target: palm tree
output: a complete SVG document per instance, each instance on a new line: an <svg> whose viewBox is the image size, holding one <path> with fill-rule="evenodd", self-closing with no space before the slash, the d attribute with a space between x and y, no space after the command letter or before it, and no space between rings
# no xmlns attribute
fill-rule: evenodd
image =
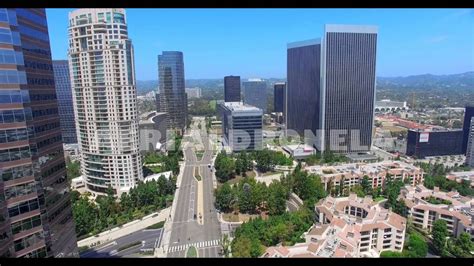
<svg viewBox="0 0 474 266"><path fill-rule="evenodd" d="M229 238L227 234L224 234L222 239L221 241L221 245L223 253L225 258L227 258L229 257L230 249L230 245L231 243Z"/></svg>

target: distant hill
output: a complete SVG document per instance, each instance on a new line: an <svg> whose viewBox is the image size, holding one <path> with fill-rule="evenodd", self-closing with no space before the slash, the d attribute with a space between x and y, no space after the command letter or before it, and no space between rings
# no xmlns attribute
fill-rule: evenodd
<svg viewBox="0 0 474 266"><path fill-rule="evenodd" d="M459 74L443 75L435 75L429 74L417 75L402 77L377 77L377 86L383 88L392 88L396 87L400 89L406 88L415 89L442 89L446 88L459 89L474 89L474 71Z"/></svg>
<svg viewBox="0 0 474 266"><path fill-rule="evenodd" d="M401 77L377 77L377 89L393 89L426 90L443 90L447 88L461 91L474 89L474 71L459 74L443 75L434 75L430 74L416 75ZM203 89L216 89L223 88L223 79L188 79L186 82L186 87L199 87ZM137 86L138 94L144 94L150 91L158 88L158 80L137 80ZM269 84L286 81L286 78L264 78ZM242 80L246 80L244 77Z"/></svg>

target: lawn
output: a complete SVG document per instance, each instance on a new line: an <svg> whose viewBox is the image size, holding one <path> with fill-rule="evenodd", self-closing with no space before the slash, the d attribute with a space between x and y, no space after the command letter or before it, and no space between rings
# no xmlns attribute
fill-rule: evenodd
<svg viewBox="0 0 474 266"><path fill-rule="evenodd" d="M248 214L244 214L238 213L236 214L233 212L229 213L224 213L222 214L222 218L224 221L231 222L246 222L252 218L256 218L260 216L257 214L250 215Z"/></svg>
<svg viewBox="0 0 474 266"><path fill-rule="evenodd" d="M190 246L187 251L186 253L186 257L189 258L197 258L197 250L194 246Z"/></svg>
<svg viewBox="0 0 474 266"><path fill-rule="evenodd" d="M161 222L156 223L145 228L148 229L158 229L163 227L165 223L165 221L161 221Z"/></svg>
<svg viewBox="0 0 474 266"><path fill-rule="evenodd" d="M377 197L373 200L376 202L379 202L383 200L385 200L385 198L381 196Z"/></svg>
<svg viewBox="0 0 474 266"><path fill-rule="evenodd" d="M235 176L235 177L227 181L230 185L237 183L245 177L238 175ZM255 178L256 175L254 171L247 171L246 173L247 177L251 178Z"/></svg>
<svg viewBox="0 0 474 266"><path fill-rule="evenodd" d="M202 158L205 152L203 151L196 151L195 153L198 161L202 160Z"/></svg>

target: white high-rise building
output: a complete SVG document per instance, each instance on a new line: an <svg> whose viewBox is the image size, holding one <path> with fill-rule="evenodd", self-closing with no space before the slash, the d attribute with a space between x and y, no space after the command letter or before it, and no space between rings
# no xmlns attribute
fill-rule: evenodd
<svg viewBox="0 0 474 266"><path fill-rule="evenodd" d="M78 141L80 145L81 159L81 171L86 183L86 188L95 195L104 194L110 185L118 195L127 190L143 179L139 149L138 117L133 48L132 43L128 36L125 9L79 9L69 13L69 65L73 95Z"/></svg>

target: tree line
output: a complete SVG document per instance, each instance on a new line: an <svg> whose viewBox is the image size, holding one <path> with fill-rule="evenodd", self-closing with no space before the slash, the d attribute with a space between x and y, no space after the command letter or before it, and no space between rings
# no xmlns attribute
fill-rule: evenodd
<svg viewBox="0 0 474 266"><path fill-rule="evenodd" d="M293 160L280 152L265 149L250 152L250 153L243 151L233 156L227 155L225 151L221 151L217 156L215 162L216 176L219 182L223 183L233 178L238 175L246 176L246 172L253 169L255 160L255 166L258 171L263 172L267 172L273 170L276 165L286 165L290 166L293 164Z"/></svg>
<svg viewBox="0 0 474 266"><path fill-rule="evenodd" d="M232 257L250 257L255 258L261 256L265 250L266 247L276 245L281 242L285 245L292 245L300 242L304 242L304 238L301 237L303 233L307 231L313 224L313 215L310 209L303 208L303 209L293 213L286 212L280 215L272 216L265 220L259 217L242 224L235 232L235 237L231 243Z"/></svg>
<svg viewBox="0 0 474 266"><path fill-rule="evenodd" d="M87 195L81 195L76 191L71 191L72 211L76 226L76 234L78 238L94 235L113 227L122 225L126 223L143 217L151 213L172 205L173 196L176 186L176 180L174 176L169 180L162 176L160 176L157 181L153 180L145 183L141 182L127 193L121 194L120 201L118 201L111 186L107 191L107 196L100 195L96 198L95 202L89 199Z"/></svg>
<svg viewBox="0 0 474 266"><path fill-rule="evenodd" d="M422 168L425 172L424 181L424 186L432 190L435 186L440 188L440 190L448 192L453 190L457 190L462 196L469 196L474 197L474 189L470 185L470 181L464 179L461 183L455 182L457 181L447 179L446 176L449 172L454 171L464 170L464 167L445 167L444 165L440 164L419 163L418 166Z"/></svg>

